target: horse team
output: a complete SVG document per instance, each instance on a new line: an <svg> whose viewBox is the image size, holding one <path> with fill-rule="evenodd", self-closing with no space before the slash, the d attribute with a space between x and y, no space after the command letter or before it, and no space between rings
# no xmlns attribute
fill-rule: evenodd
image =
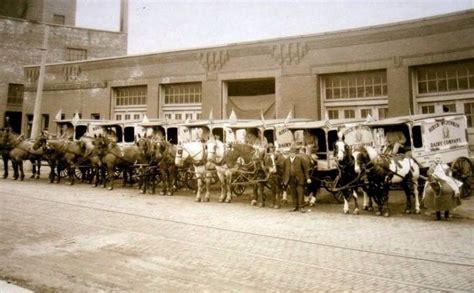
<svg viewBox="0 0 474 293"><path fill-rule="evenodd" d="M179 185L179 180L183 181L196 180L196 202L210 201L210 187L212 179L217 177L221 188L219 202L231 202L235 188L240 184L253 186L252 204L262 207L267 204L274 208L279 208L286 199L286 192L283 187L283 166L287 156L277 151L258 148L247 144L239 143L228 145L217 139L211 137L207 142L196 141L175 145L159 138L138 136L134 144L120 145L112 138L105 135L84 136L76 141L60 138L52 138L43 133L33 141L29 141L13 133L8 129L2 129L0 133L0 149L4 163L3 179L8 177L8 160L10 160L14 169L13 180L24 180L23 161L30 160L33 167L32 179L40 177L41 160L47 161L50 167L49 181L59 183L62 174L68 177L67 183L73 184L77 176L95 186L100 185L112 190L118 172L123 173L123 185L137 183L143 193L149 192L154 193L158 181L162 182L162 194L172 195ZM400 183L406 194L406 213L412 212L412 197L415 197L415 214L420 212L419 188L420 168L415 160L407 156L397 157L378 154L372 147L362 147L355 149L340 140L334 145L334 156L337 160L339 173L335 181L334 192L341 192L344 198L344 212L349 213L349 199L354 198L354 214L359 214L358 195L364 192L364 209L368 210L372 209L372 199L378 206L377 214L389 217L388 198L389 186L393 183ZM312 160L311 154L303 151L299 155L304 158L313 183L306 191L307 195L317 193L322 180L315 177L317 167ZM235 180L240 177L245 180Z"/></svg>

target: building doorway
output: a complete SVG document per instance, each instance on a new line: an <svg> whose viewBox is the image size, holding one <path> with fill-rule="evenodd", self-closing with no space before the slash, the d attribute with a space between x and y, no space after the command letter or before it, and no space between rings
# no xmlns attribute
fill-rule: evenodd
<svg viewBox="0 0 474 293"><path fill-rule="evenodd" d="M227 91L227 102L225 107L227 115L234 111L239 119L259 119L262 112L265 119L273 119L276 117L275 108L275 78L267 78L265 79L253 79L249 80L227 81L226 85Z"/></svg>
<svg viewBox="0 0 474 293"><path fill-rule="evenodd" d="M22 116L22 112L11 111L7 111L6 110L5 115L4 127L10 127L13 131L14 132L20 134L21 132Z"/></svg>

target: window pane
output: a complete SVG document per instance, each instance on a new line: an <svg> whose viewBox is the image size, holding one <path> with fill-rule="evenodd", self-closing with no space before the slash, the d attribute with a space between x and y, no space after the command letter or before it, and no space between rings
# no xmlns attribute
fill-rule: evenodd
<svg viewBox="0 0 474 293"><path fill-rule="evenodd" d="M328 118L331 119L338 119L339 117L339 111L337 110L328 110Z"/></svg>
<svg viewBox="0 0 474 293"><path fill-rule="evenodd" d="M456 62L444 63L424 66L416 70L418 82L419 93L423 94L424 93L451 92L461 91L474 88L474 84L471 84L472 74L474 67L474 59L473 59ZM423 82L427 82L426 87Z"/></svg>
<svg viewBox="0 0 474 293"><path fill-rule="evenodd" d="M456 104L444 104L446 105L442 105L443 112L456 112Z"/></svg>
<svg viewBox="0 0 474 293"><path fill-rule="evenodd" d="M8 92L7 103L11 105L22 105L23 101L24 87L22 84L9 84L8 87Z"/></svg>
<svg viewBox="0 0 474 293"><path fill-rule="evenodd" d="M164 90L165 98L164 97L165 104L192 104L201 103L200 94L201 96L201 84L191 83L187 84L179 84L163 85Z"/></svg>
<svg viewBox="0 0 474 293"><path fill-rule="evenodd" d="M384 119L388 117L388 108L379 108L378 111L378 119Z"/></svg>
<svg viewBox="0 0 474 293"><path fill-rule="evenodd" d="M344 118L355 118L355 111L353 110L344 110Z"/></svg>
<svg viewBox="0 0 474 293"><path fill-rule="evenodd" d="M362 118L366 118L369 114L372 115L372 109L361 109L361 116Z"/></svg>
<svg viewBox="0 0 474 293"><path fill-rule="evenodd" d="M467 118L467 121L468 127L474 127L474 123L473 125L474 119L474 103L465 103L464 106L464 111Z"/></svg>
<svg viewBox="0 0 474 293"><path fill-rule="evenodd" d="M137 105L146 105L147 86L132 86L130 87L120 87L114 88L116 99L116 106Z"/></svg>
<svg viewBox="0 0 474 293"><path fill-rule="evenodd" d="M327 90L326 88L326 99L331 99L333 98L332 93L332 89L328 88Z"/></svg>
<svg viewBox="0 0 474 293"><path fill-rule="evenodd" d="M387 94L384 90L386 86L386 74L385 70L375 70L377 71L354 72L334 74L331 74L324 76L324 81L323 85L326 85L325 89L326 97L327 99L334 98L348 98L355 97L359 98L372 97L375 95L380 96Z"/></svg>
<svg viewBox="0 0 474 293"><path fill-rule="evenodd" d="M422 108L422 114L429 114L434 113L434 105L426 105L428 106L424 106L420 107Z"/></svg>

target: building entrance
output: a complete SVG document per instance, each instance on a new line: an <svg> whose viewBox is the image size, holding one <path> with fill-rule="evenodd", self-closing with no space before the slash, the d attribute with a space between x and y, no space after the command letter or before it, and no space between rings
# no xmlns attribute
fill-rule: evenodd
<svg viewBox="0 0 474 293"><path fill-rule="evenodd" d="M9 127L16 133L21 133L22 113L23 112L6 111L5 114L5 118L4 125L5 127ZM8 123L7 121L8 119Z"/></svg>

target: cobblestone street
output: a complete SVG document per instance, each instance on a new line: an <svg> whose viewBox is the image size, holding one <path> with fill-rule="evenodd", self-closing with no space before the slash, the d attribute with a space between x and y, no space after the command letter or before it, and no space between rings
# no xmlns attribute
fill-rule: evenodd
<svg viewBox="0 0 474 293"><path fill-rule="evenodd" d="M316 207L306 214L288 212L290 205L277 209L250 207L247 196L243 195L230 204L218 204L216 186L210 203L195 203L191 192L180 192L174 196L140 195L136 189L120 188L110 191L81 184L73 186L50 184L44 179L19 182L8 179L0 182L0 278L35 291L174 291L236 291L241 292L282 291L426 291L461 291L472 292L474 288L473 220L457 215L448 221L433 221L433 215L403 215L404 195L399 191L392 191L391 196L393 215L389 218L378 217L369 212L363 212L359 215L343 215L342 208L328 195L322 195Z"/></svg>

